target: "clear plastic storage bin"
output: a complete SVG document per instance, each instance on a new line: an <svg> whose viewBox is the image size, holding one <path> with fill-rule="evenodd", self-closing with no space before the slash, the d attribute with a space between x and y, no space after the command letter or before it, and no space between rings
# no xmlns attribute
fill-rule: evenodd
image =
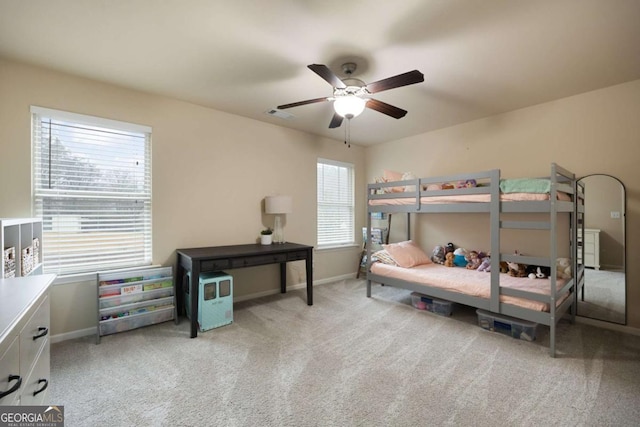
<svg viewBox="0 0 640 427"><path fill-rule="evenodd" d="M536 331L537 327L537 323L527 321L506 316L493 313L478 309L476 312L478 316L478 322L480 327L488 330L497 332L519 339L530 341L535 340Z"/></svg>
<svg viewBox="0 0 640 427"><path fill-rule="evenodd" d="M411 295L412 305L416 308L421 310L425 310L441 315L446 316L450 316L452 312L453 303L449 301L435 299L417 292L413 292Z"/></svg>

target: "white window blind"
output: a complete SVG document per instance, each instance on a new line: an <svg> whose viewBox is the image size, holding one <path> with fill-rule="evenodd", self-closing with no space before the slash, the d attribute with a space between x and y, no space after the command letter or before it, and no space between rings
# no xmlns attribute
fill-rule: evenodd
<svg viewBox="0 0 640 427"><path fill-rule="evenodd" d="M33 178L34 214L43 219L43 232L42 253L45 272L64 275L151 264L151 159L150 150L151 128L143 126L36 107L32 107Z"/></svg>
<svg viewBox="0 0 640 427"><path fill-rule="evenodd" d="M319 247L350 245L355 243L354 220L354 168L352 164L323 159L319 159L317 163L317 242Z"/></svg>

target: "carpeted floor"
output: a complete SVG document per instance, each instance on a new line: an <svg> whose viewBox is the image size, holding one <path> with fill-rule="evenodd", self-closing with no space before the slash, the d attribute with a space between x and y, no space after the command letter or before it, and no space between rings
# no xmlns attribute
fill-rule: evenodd
<svg viewBox="0 0 640 427"><path fill-rule="evenodd" d="M640 337L562 321L557 334L558 358L548 356L548 328L539 325L537 341L526 342L478 328L474 308L455 305L453 317L443 317L411 307L408 291L375 285L372 299L365 296L364 281L349 280L314 287L314 306L306 306L304 290L234 304L234 324L199 334L198 338L190 339L187 321L170 322L102 338L98 346L93 336L54 344L51 350L51 404L65 405L65 426L414 426L441 425L464 426L636 426L640 417Z"/></svg>

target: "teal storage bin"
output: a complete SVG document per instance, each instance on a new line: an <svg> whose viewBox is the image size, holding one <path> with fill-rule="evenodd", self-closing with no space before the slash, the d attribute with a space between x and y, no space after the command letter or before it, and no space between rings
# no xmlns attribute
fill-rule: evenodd
<svg viewBox="0 0 640 427"><path fill-rule="evenodd" d="M200 331L205 331L227 325L233 323L233 280L232 276L224 272L217 272L213 273L201 273L198 282L198 326ZM192 313L191 306L190 293L193 282L190 271L187 275L188 285L185 290L185 306L188 318L191 318Z"/></svg>

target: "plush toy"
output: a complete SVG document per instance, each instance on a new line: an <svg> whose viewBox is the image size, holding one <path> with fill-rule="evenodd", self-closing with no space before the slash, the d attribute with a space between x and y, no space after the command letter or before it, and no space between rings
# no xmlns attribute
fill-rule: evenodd
<svg viewBox="0 0 640 427"><path fill-rule="evenodd" d="M445 254L451 252L453 253L455 251L455 247L453 243L452 244L451 242L446 244L444 249L445 253Z"/></svg>
<svg viewBox="0 0 640 427"><path fill-rule="evenodd" d="M527 266L524 264L512 262L507 262L508 270L508 274L513 277L527 277L527 273L526 270Z"/></svg>
<svg viewBox="0 0 640 427"><path fill-rule="evenodd" d="M453 252L454 256L454 265L460 267L466 267L467 263L467 251L463 248L458 248Z"/></svg>
<svg viewBox="0 0 640 427"><path fill-rule="evenodd" d="M469 188L476 187L477 184L475 179L472 179L468 180L460 181L456 184L456 188Z"/></svg>
<svg viewBox="0 0 640 427"><path fill-rule="evenodd" d="M447 252L445 256L445 260L444 265L447 267L454 267L454 256L453 252Z"/></svg>
<svg viewBox="0 0 640 427"><path fill-rule="evenodd" d="M478 266L477 271L491 272L491 259L489 256L485 256L481 261L480 265Z"/></svg>
<svg viewBox="0 0 640 427"><path fill-rule="evenodd" d="M431 258L432 262L439 264L444 264L445 258L445 250L443 246L438 245L433 250Z"/></svg>
<svg viewBox="0 0 640 427"><path fill-rule="evenodd" d="M500 269L500 273L508 273L509 269L507 262L503 261L502 260L499 264Z"/></svg>
<svg viewBox="0 0 640 427"><path fill-rule="evenodd" d="M569 258L558 258L556 263L557 277L558 278L567 280L571 278L572 269L571 268L571 264Z"/></svg>
<svg viewBox="0 0 640 427"><path fill-rule="evenodd" d="M482 261L479 257L478 252L474 251L470 251L467 256L467 263L466 268L469 269L473 270L477 269L480 265Z"/></svg>
<svg viewBox="0 0 640 427"><path fill-rule="evenodd" d="M526 267L527 276L531 279L544 279L549 277L550 273L550 269L549 267L530 265Z"/></svg>

